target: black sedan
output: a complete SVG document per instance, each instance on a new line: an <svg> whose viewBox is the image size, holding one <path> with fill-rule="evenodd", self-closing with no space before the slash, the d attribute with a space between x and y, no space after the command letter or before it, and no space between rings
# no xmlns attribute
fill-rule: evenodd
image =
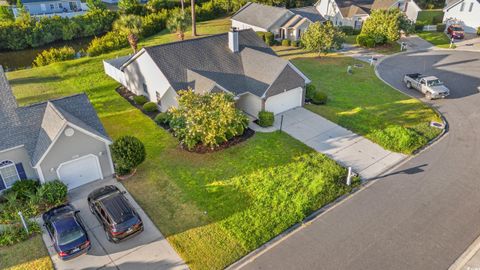
<svg viewBox="0 0 480 270"><path fill-rule="evenodd" d="M65 204L52 209L43 214L43 221L55 248L59 256L62 260L67 260L85 253L90 249L91 244L84 226L79 216L78 215L79 211L75 209L71 204Z"/></svg>

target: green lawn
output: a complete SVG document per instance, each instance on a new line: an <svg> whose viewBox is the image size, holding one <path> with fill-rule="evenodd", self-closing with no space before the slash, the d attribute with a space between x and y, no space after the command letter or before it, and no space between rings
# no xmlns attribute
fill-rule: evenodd
<svg viewBox="0 0 480 270"><path fill-rule="evenodd" d="M8 247L0 247L0 269L17 270L54 270L53 265L40 235L36 235L28 240Z"/></svg>
<svg viewBox="0 0 480 270"><path fill-rule="evenodd" d="M438 121L438 116L433 110L416 99L411 98L393 89L377 78L372 67L365 63L352 58L335 55L321 56L311 53L305 53L300 49L294 50L281 50L277 52L288 58L311 79L313 84L319 89L326 92L329 98L326 105L307 105L306 108L327 118L357 133L365 136L378 144L386 146L387 144L372 133L376 130L380 130L392 125L396 125L413 128L430 140L438 134L440 130L428 127L428 123L433 120ZM353 75L346 74L347 66L361 63L364 68L353 68Z"/></svg>
<svg viewBox="0 0 480 270"><path fill-rule="evenodd" d="M435 24L434 22L434 18L437 17L437 22L435 23L441 23L441 22L443 18L443 13L445 13L441 10L423 10L418 13L418 15L416 23L419 23L425 25L430 25Z"/></svg>
<svg viewBox="0 0 480 270"><path fill-rule="evenodd" d="M353 45L357 44L356 39L358 35L346 35L345 39L345 43L349 44L353 44Z"/></svg>
<svg viewBox="0 0 480 270"><path fill-rule="evenodd" d="M178 141L118 95L114 90L118 84L104 74L101 60L127 54L130 50L126 49L100 57L80 59L27 70L11 72L7 74L20 103L25 104L85 91L96 109L108 133L114 138L127 134L136 136L144 142L147 150L147 160L139 167L135 176L123 183L176 250L192 269L220 269L225 267L302 219L311 212L351 190L341 183L345 178L345 169L284 133L257 134L247 141L223 151L203 155L186 152L178 146ZM227 18L199 24L198 31L202 34L224 32L231 26ZM164 33L144 41L141 45L162 43L175 40L175 35Z"/></svg>
<svg viewBox="0 0 480 270"><path fill-rule="evenodd" d="M449 48L450 46L450 38L443 32L420 32L416 34L423 39L429 42L438 47L443 48Z"/></svg>

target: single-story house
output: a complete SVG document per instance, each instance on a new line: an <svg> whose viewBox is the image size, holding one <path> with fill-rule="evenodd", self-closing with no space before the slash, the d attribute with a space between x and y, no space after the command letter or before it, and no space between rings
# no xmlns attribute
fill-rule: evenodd
<svg viewBox="0 0 480 270"><path fill-rule="evenodd" d="M325 21L323 17L318 12L315 7L311 6L301 8L289 9L249 2L238 11L231 17L232 27L239 29L252 29L258 32L273 32L275 39L280 39L299 40L303 32L307 29L310 24L318 21L322 22Z"/></svg>
<svg viewBox="0 0 480 270"><path fill-rule="evenodd" d="M378 9L400 8L403 12L405 4L403 0L319 0L315 5L319 13L325 18L331 21L336 26L350 26L356 29L360 29L362 26L364 21L370 16L371 10Z"/></svg>
<svg viewBox="0 0 480 270"><path fill-rule="evenodd" d="M273 112L277 114L304 104L305 86L311 81L290 62L277 56L252 29L242 30L232 29L227 33L144 48L132 56L104 61L105 72L136 95L144 95L151 101L157 103L161 111L165 111L174 106L178 106L177 97L177 91L191 88L198 93L215 92L226 92L234 95L237 107L253 117L257 116L259 111L264 110Z"/></svg>
<svg viewBox="0 0 480 270"><path fill-rule="evenodd" d="M30 13L31 16L52 16L71 17L84 14L88 9L86 3L82 3L81 0L20 0L26 10ZM12 9L15 17L17 17L19 12L16 7Z"/></svg>
<svg viewBox="0 0 480 270"><path fill-rule="evenodd" d="M480 0L446 0L446 5L444 9L444 21L446 24L457 23L461 24L463 26L466 33L476 33L478 27L480 27Z"/></svg>
<svg viewBox="0 0 480 270"><path fill-rule="evenodd" d="M71 189L95 180L102 179L113 175L114 170L109 147L111 141L104 129L93 107L85 94L80 94L22 107L18 106L2 68L0 66L0 122L2 126L0 132L0 191L10 188L17 181L27 179L39 179L41 183L58 179L64 182Z"/></svg>

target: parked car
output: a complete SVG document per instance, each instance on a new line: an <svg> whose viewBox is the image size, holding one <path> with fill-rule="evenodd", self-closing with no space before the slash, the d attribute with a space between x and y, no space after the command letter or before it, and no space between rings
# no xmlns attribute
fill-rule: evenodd
<svg viewBox="0 0 480 270"><path fill-rule="evenodd" d="M458 39L463 39L464 37L464 30L462 26L458 24L451 24L447 29L447 31L451 38Z"/></svg>
<svg viewBox="0 0 480 270"><path fill-rule="evenodd" d="M52 209L43 214L44 225L53 243L53 245L59 256L63 260L71 259L87 252L92 247L86 230L78 214L80 211L76 210L71 204L65 204Z"/></svg>
<svg viewBox="0 0 480 270"><path fill-rule="evenodd" d="M88 202L90 210L97 218L104 228L108 240L115 243L133 236L143 231L144 229L143 222L138 214L131 205L126 197L124 196L125 192L120 191L115 185L110 185L95 190L88 195Z"/></svg>
<svg viewBox="0 0 480 270"><path fill-rule="evenodd" d="M430 100L432 99L443 98L447 97L450 93L450 91L437 77L433 76L429 76L423 75L419 73L412 74L406 74L404 77L404 83L406 84L407 88L412 89L412 88L416 89L424 94L426 98Z"/></svg>

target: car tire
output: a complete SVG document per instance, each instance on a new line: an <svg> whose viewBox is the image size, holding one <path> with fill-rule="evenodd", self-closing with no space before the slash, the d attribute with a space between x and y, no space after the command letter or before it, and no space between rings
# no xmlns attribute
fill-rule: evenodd
<svg viewBox="0 0 480 270"><path fill-rule="evenodd" d="M406 85L408 89L411 89L412 87L412 85L410 81L408 81Z"/></svg>
<svg viewBox="0 0 480 270"><path fill-rule="evenodd" d="M106 236L107 240L112 243L115 242L113 240L105 228L104 229Z"/></svg>
<svg viewBox="0 0 480 270"><path fill-rule="evenodd" d="M428 91L425 95L426 99L428 100L432 100L433 99L431 93L429 92Z"/></svg>

